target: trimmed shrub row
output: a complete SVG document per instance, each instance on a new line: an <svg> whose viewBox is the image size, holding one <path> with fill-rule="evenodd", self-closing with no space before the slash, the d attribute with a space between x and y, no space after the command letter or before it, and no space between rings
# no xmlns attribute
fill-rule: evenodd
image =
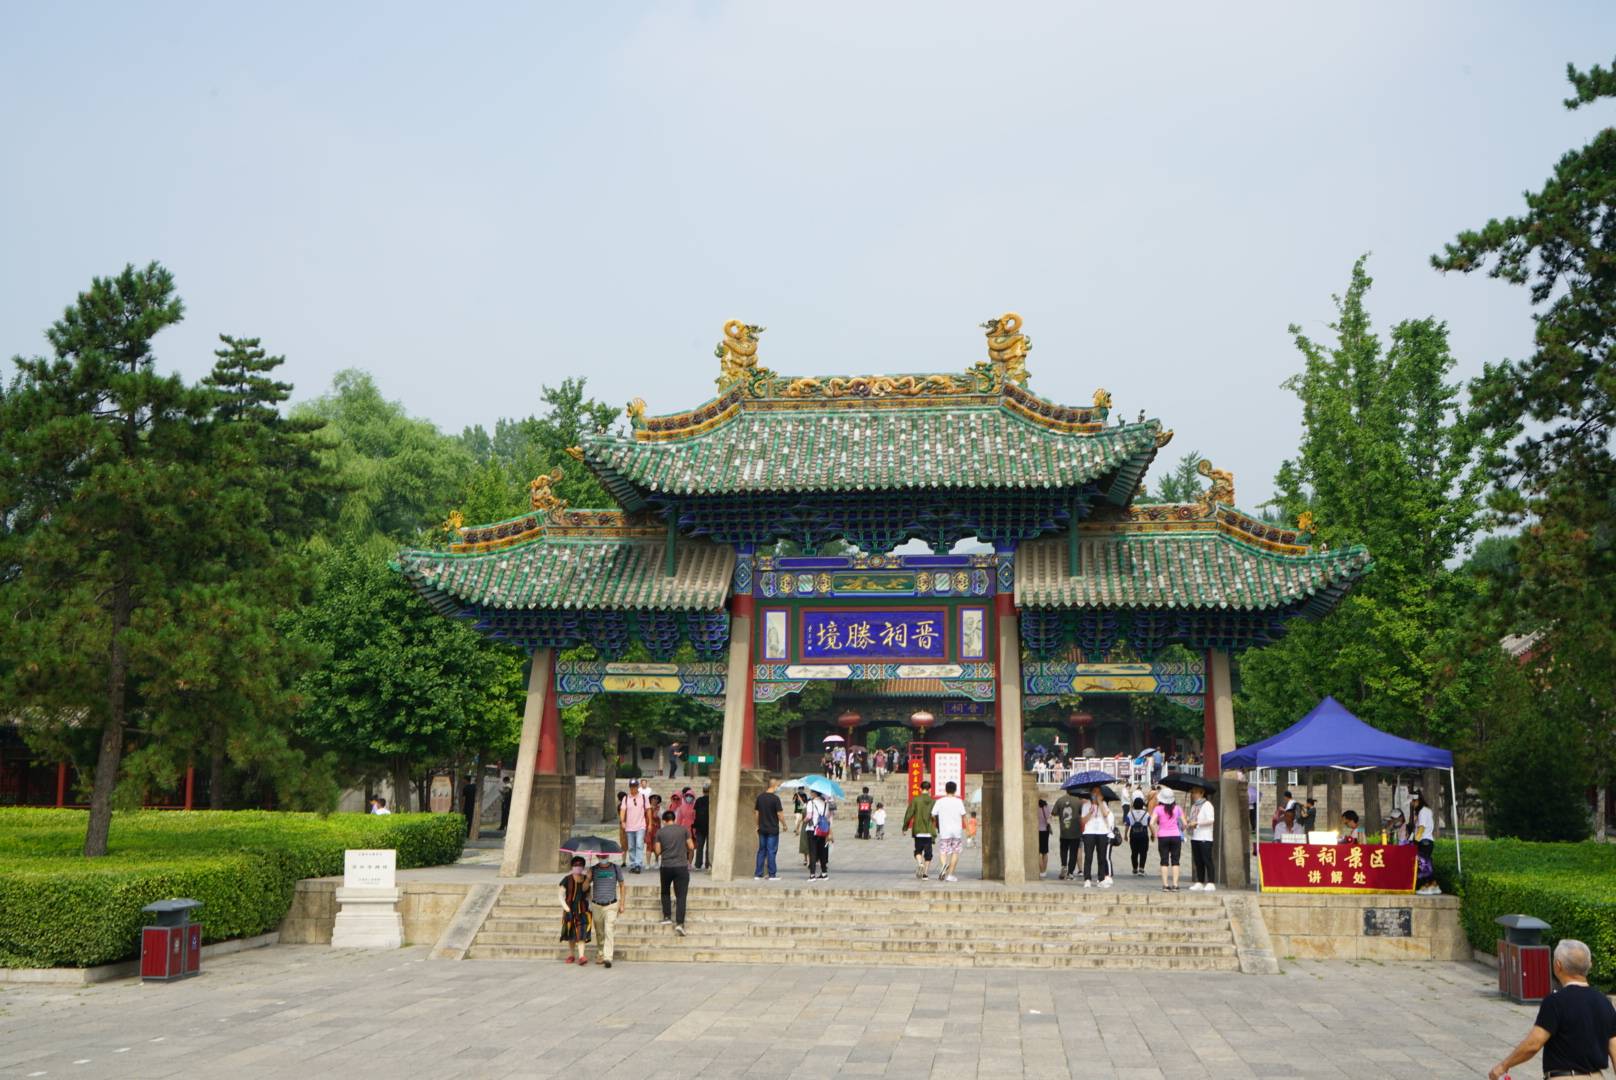
<svg viewBox="0 0 1616 1080"><path fill-rule="evenodd" d="M346 848L397 848L400 869L453 863L461 853L465 820L457 815L317 815L263 812L135 812L114 817L111 855L93 860L79 856L87 814L73 810L0 808L0 967L90 966L130 958L138 953L138 930L147 921L140 908L156 900L180 896L201 900L206 943L256 935L278 927L289 908L298 879L341 874Z"/></svg>
<svg viewBox="0 0 1616 1080"><path fill-rule="evenodd" d="M1545 935L1550 944L1566 936L1584 941L1592 950L1594 963L1590 981L1606 989L1616 988L1616 846L1597 843L1540 843L1503 839L1463 842L1464 873L1459 876L1452 841L1438 841L1434 862L1442 888L1461 897L1461 922L1472 947L1491 953L1503 931L1493 920L1505 914L1529 914L1547 921L1552 929Z"/></svg>

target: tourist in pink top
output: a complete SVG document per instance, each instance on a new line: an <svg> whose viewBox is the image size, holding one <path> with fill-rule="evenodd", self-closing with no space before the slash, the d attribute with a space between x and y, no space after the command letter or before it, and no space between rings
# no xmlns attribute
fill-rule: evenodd
<svg viewBox="0 0 1616 1080"><path fill-rule="evenodd" d="M1173 789L1163 787L1158 792L1156 805L1151 811L1151 833L1157 839L1163 891L1179 891L1180 861L1185 831L1185 818L1183 810L1175 804L1176 795Z"/></svg>
<svg viewBox="0 0 1616 1080"><path fill-rule="evenodd" d="M645 860L645 834L649 803L639 786L638 781L631 779L629 783L629 792L620 805L620 822L627 839L627 862L630 873L642 873Z"/></svg>

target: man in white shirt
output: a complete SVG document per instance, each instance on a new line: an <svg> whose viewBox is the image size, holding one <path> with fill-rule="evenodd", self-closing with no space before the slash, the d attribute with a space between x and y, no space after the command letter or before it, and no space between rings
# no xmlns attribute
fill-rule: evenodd
<svg viewBox="0 0 1616 1080"><path fill-rule="evenodd" d="M932 816L937 825L938 855L941 866L940 880L954 882L958 880L954 873L959 856L964 844L963 822L967 812L964 803L957 795L956 782L948 781L945 785L945 796L933 803Z"/></svg>

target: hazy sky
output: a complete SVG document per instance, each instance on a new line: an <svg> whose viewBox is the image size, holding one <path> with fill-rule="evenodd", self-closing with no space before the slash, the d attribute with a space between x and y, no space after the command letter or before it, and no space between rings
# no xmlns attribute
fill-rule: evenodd
<svg viewBox="0 0 1616 1080"><path fill-rule="evenodd" d="M1430 271L1427 258L1458 230L1516 210L1562 154L1612 119L1609 107L1566 113L1564 64L1610 63L1616 51L1616 8L1609 3L1093 4L288 4L0 3L0 356L44 351L42 332L92 276L156 258L175 272L189 317L158 340L161 365L201 375L219 332L261 336L306 397L346 366L372 370L387 394L448 430L534 410L540 385L586 373L593 394L616 404L643 395L654 414L692 406L711 395L721 323L732 316L767 325L759 357L782 374L956 371L985 356L979 321L1013 308L1026 318L1034 390L1076 405L1104 385L1130 420L1142 409L1178 432L1168 456L1196 448L1236 474L1239 503L1255 509L1298 433L1298 405L1278 384L1299 366L1286 324L1322 334L1355 255L1370 251L1377 324L1434 313L1449 322L1462 373L1528 349L1531 327L1525 290Z"/></svg>

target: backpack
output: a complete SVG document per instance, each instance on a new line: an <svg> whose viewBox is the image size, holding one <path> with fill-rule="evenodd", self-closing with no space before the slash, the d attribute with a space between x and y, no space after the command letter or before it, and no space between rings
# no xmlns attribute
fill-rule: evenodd
<svg viewBox="0 0 1616 1080"><path fill-rule="evenodd" d="M1148 818L1143 811L1129 810L1128 815L1130 825L1129 829L1130 839L1143 838L1148 839Z"/></svg>
<svg viewBox="0 0 1616 1080"><path fill-rule="evenodd" d="M830 832L830 815L828 805L823 811L818 812L813 824L813 833L816 837L823 838L828 836Z"/></svg>

